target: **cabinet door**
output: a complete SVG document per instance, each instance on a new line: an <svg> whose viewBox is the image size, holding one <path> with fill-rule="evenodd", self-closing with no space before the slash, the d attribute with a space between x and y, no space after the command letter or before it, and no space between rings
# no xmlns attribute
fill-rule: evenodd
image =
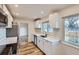
<svg viewBox="0 0 79 59"><path fill-rule="evenodd" d="M17 37L9 37L11 38L7 38L6 43L9 44L17 43Z"/></svg>
<svg viewBox="0 0 79 59"><path fill-rule="evenodd" d="M40 49L40 37L37 37L37 45Z"/></svg>
<svg viewBox="0 0 79 59"><path fill-rule="evenodd" d="M48 55L52 54L51 53L51 43L49 41L45 40L44 41L44 52Z"/></svg>
<svg viewBox="0 0 79 59"><path fill-rule="evenodd" d="M10 13L5 5L3 5L3 11L7 14L8 20L8 26L7 24L6 28L12 28L12 25L13 19Z"/></svg>
<svg viewBox="0 0 79 59"><path fill-rule="evenodd" d="M41 50L43 51L43 44L44 46L43 38L40 37L40 45L39 45Z"/></svg>
<svg viewBox="0 0 79 59"><path fill-rule="evenodd" d="M49 17L49 22L51 26L51 27L55 28L59 28L60 24L60 17L58 13L52 13L54 14L50 14Z"/></svg>
<svg viewBox="0 0 79 59"><path fill-rule="evenodd" d="M35 23L35 28L41 28L41 21L37 20L39 21L35 21L35 22L34 25Z"/></svg>

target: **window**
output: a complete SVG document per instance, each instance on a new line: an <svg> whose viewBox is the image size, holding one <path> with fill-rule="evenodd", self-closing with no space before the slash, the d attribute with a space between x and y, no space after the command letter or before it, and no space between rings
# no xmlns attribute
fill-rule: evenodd
<svg viewBox="0 0 79 59"><path fill-rule="evenodd" d="M53 32L53 30L50 26L49 22L47 21L48 22L43 22L42 25L42 31L45 32Z"/></svg>
<svg viewBox="0 0 79 59"><path fill-rule="evenodd" d="M75 15L75 16L66 17L65 20L65 24L64 22L65 28L65 41L74 45L79 46L79 15Z"/></svg>

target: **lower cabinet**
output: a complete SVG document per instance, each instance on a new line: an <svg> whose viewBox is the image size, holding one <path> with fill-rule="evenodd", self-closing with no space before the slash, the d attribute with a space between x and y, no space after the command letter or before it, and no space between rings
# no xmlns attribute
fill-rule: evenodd
<svg viewBox="0 0 79 59"><path fill-rule="evenodd" d="M51 46L51 42L48 41L41 37L37 37L37 46L46 54L50 55L51 53L52 47Z"/></svg>
<svg viewBox="0 0 79 59"><path fill-rule="evenodd" d="M51 46L51 42L50 42L46 40L44 40L44 44L43 47L44 45L44 50L42 50L46 53L44 54L50 55L51 53L51 49L52 51Z"/></svg>
<svg viewBox="0 0 79 59"><path fill-rule="evenodd" d="M44 37L37 36L37 41L36 39L37 43L36 45L47 55L52 55L53 54L52 51L53 53L52 48L53 50L52 46L52 42L49 41L43 38Z"/></svg>
<svg viewBox="0 0 79 59"><path fill-rule="evenodd" d="M17 43L17 37L9 37L5 39L0 39L0 45L4 45L9 44Z"/></svg>
<svg viewBox="0 0 79 59"><path fill-rule="evenodd" d="M41 38L37 37L37 46L40 47L40 39Z"/></svg>
<svg viewBox="0 0 79 59"><path fill-rule="evenodd" d="M42 37L37 37L37 45L42 51L43 49L43 41Z"/></svg>
<svg viewBox="0 0 79 59"><path fill-rule="evenodd" d="M10 37L6 39L6 44L10 44L17 43L17 37Z"/></svg>
<svg viewBox="0 0 79 59"><path fill-rule="evenodd" d="M39 47L43 52L44 48L44 42L42 37L40 37L39 42Z"/></svg>

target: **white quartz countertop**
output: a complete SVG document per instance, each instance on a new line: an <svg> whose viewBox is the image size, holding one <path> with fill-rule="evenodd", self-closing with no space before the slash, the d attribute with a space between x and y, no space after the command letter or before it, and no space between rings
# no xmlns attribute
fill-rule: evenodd
<svg viewBox="0 0 79 59"><path fill-rule="evenodd" d="M44 39L51 42L59 42L60 40L61 39L51 36L46 36L48 37L43 37L45 38L41 37ZM44 34L40 34L34 33L34 35L36 35L40 37L42 36L39 36Z"/></svg>
<svg viewBox="0 0 79 59"><path fill-rule="evenodd" d="M38 33L34 33L33 35L37 35L37 36L44 35L40 33L38 34Z"/></svg>
<svg viewBox="0 0 79 59"><path fill-rule="evenodd" d="M52 37L45 37L47 38L43 38L45 39L52 42L60 41L60 39Z"/></svg>
<svg viewBox="0 0 79 59"><path fill-rule="evenodd" d="M0 41L0 45L4 45L9 44L17 43L17 37L9 37L5 39L1 39Z"/></svg>

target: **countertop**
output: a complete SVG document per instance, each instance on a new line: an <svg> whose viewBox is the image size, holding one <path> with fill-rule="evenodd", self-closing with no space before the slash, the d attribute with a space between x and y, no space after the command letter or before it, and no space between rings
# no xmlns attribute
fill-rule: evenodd
<svg viewBox="0 0 79 59"><path fill-rule="evenodd" d="M51 48L52 55L79 55L79 49L76 48L66 44L62 43L62 41L59 43L61 44L56 45L52 45L52 50ZM60 39L57 38L52 36L49 36L43 39L50 41L51 42L59 41ZM42 34L33 34L39 36Z"/></svg>
<svg viewBox="0 0 79 59"><path fill-rule="evenodd" d="M9 44L17 43L17 37L9 37L3 40L0 40L0 45L4 45Z"/></svg>
<svg viewBox="0 0 79 59"><path fill-rule="evenodd" d="M48 37L43 37L42 38L51 42L56 42L61 40L57 38L52 36L46 36ZM41 35L42 35L44 34L39 34L35 33L32 35L35 35L41 37Z"/></svg>

